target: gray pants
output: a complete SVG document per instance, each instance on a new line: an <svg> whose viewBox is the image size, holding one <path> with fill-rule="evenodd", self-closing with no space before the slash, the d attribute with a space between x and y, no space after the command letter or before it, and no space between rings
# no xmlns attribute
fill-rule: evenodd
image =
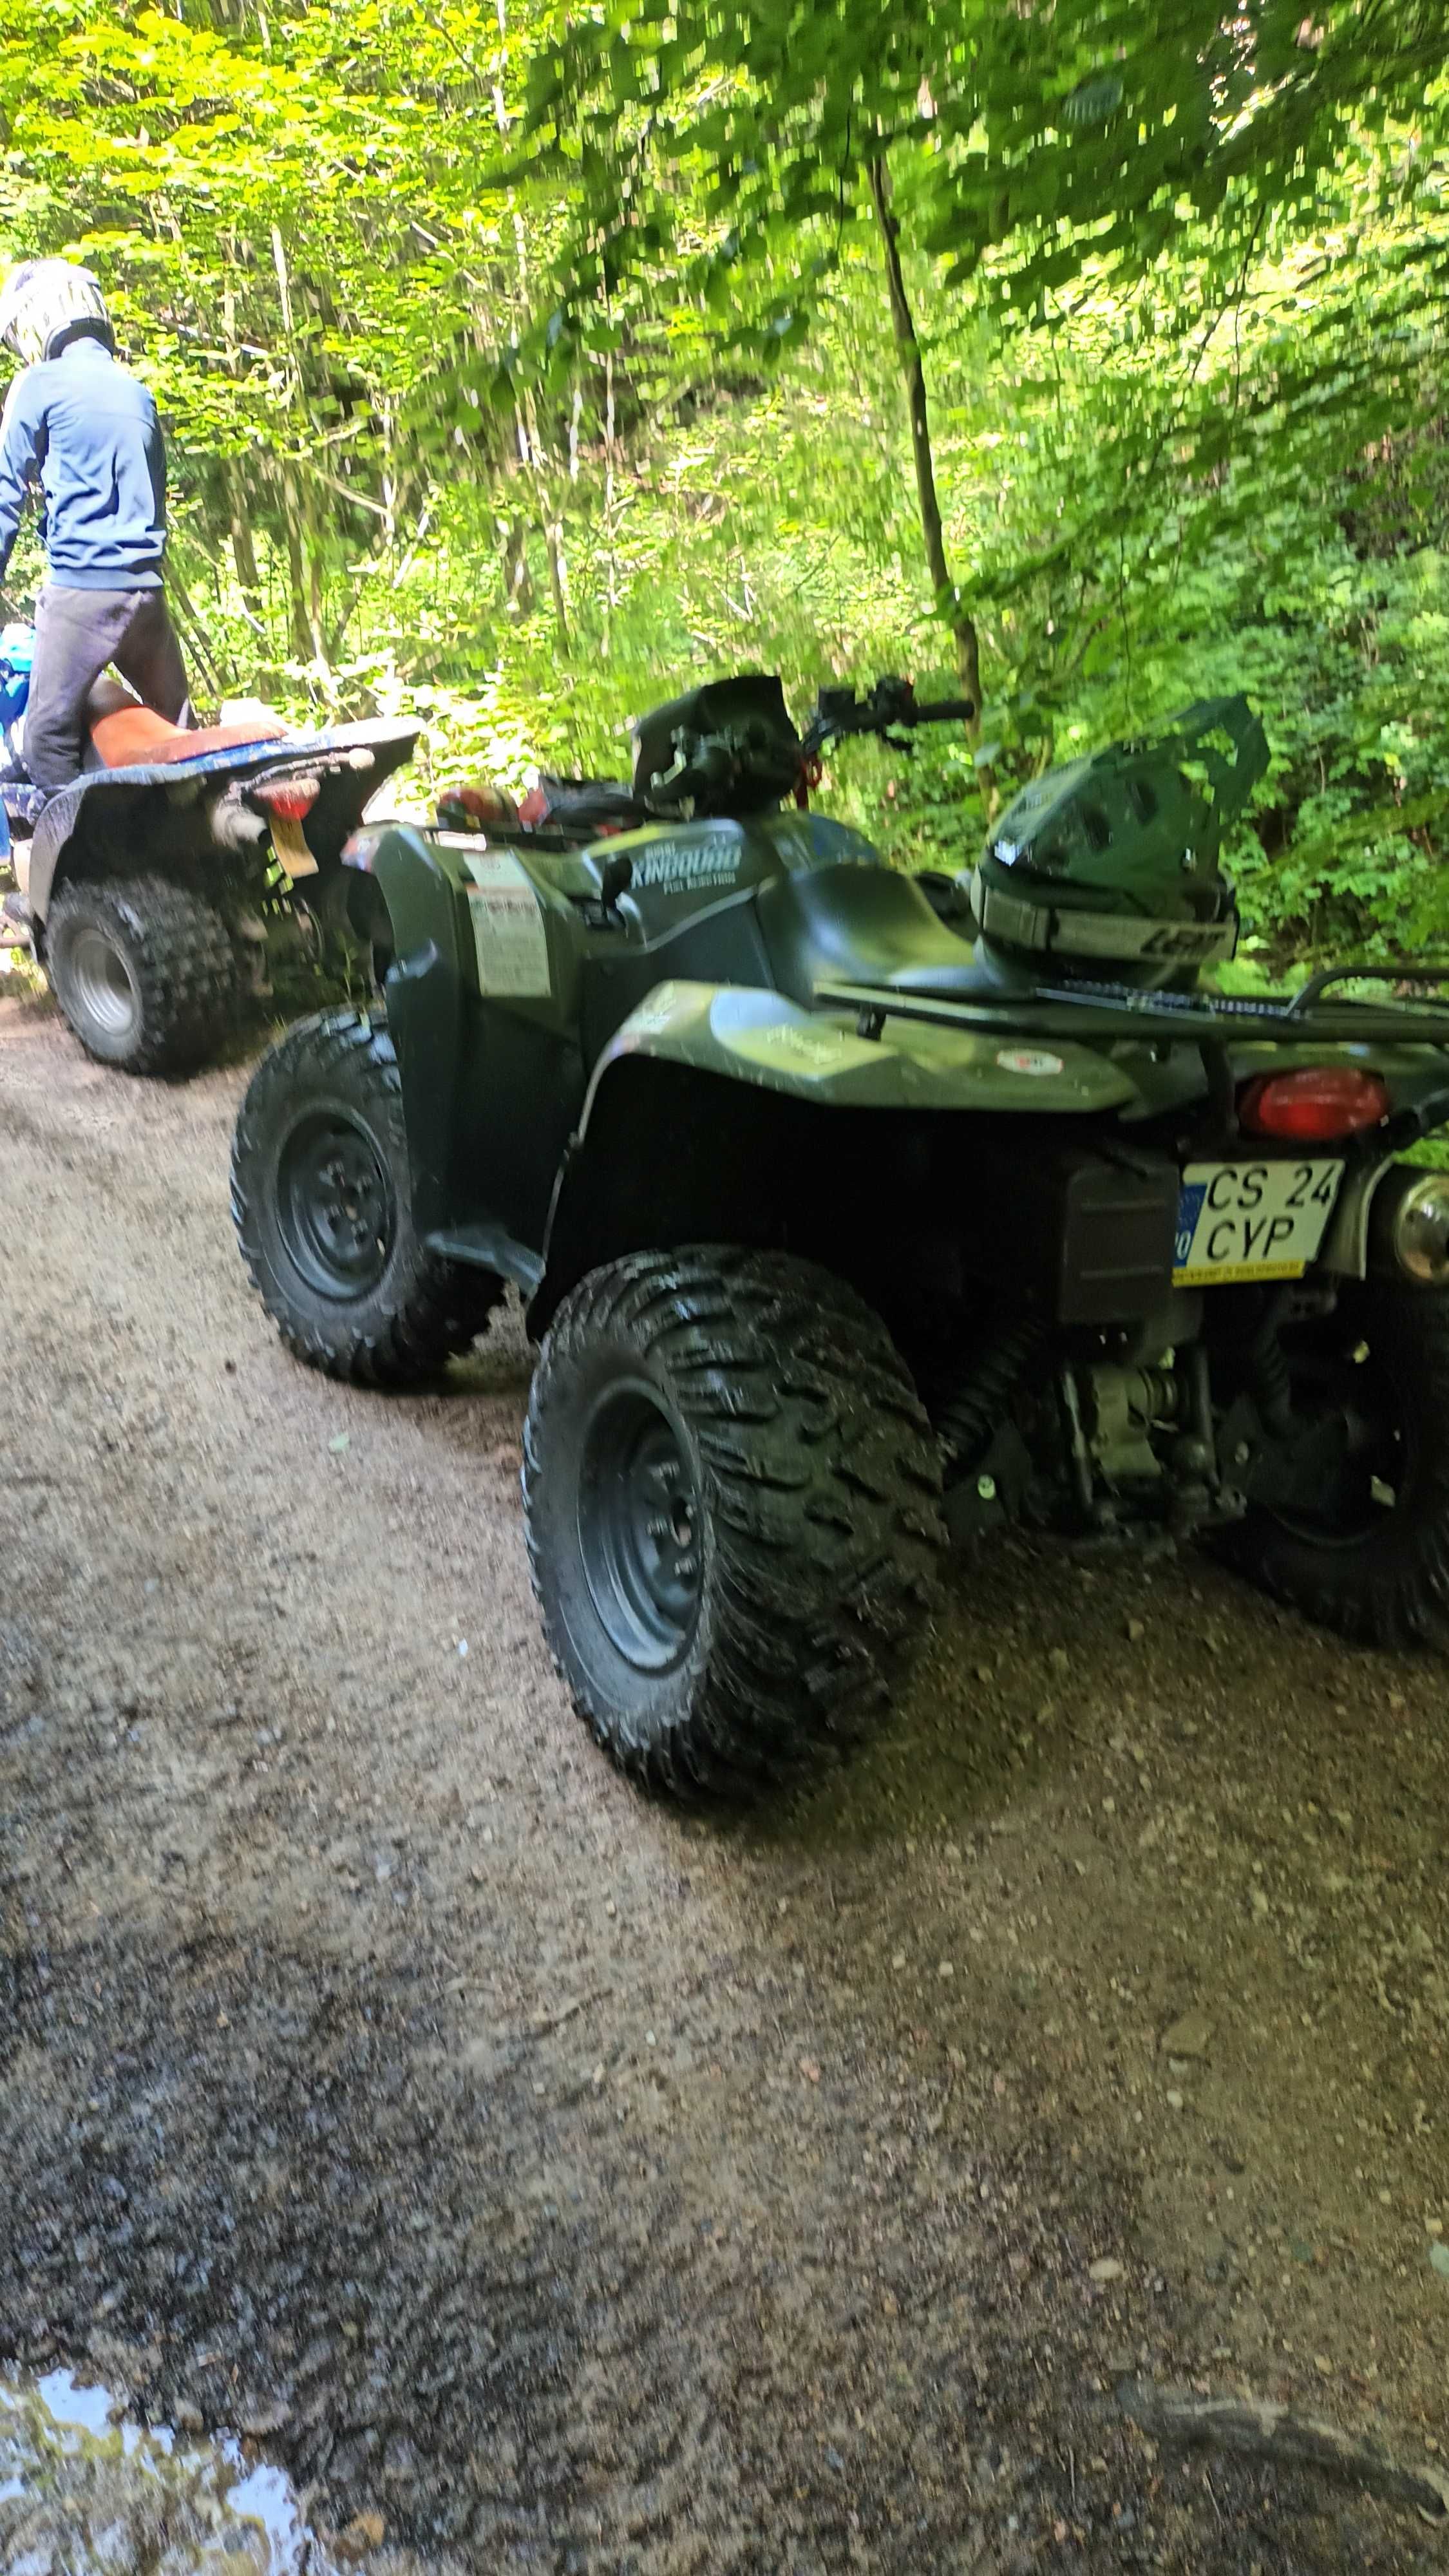
<svg viewBox="0 0 1449 2576"><path fill-rule="evenodd" d="M64 787L80 775L85 737L85 708L90 689L111 663L147 705L178 726L190 723L189 693L183 658L160 588L120 591L47 586L38 603L33 667L24 720L25 765L34 784L49 791Z"/></svg>

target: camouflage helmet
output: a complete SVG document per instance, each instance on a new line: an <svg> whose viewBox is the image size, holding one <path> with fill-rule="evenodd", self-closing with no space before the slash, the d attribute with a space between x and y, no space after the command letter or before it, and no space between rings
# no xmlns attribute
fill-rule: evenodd
<svg viewBox="0 0 1449 2576"><path fill-rule="evenodd" d="M114 337L100 283L90 271L62 258L22 262L10 270L0 290L0 340L27 366L55 357L74 337L93 336L113 350Z"/></svg>
<svg viewBox="0 0 1449 2576"><path fill-rule="evenodd" d="M1238 926L1233 890L1220 865L1221 836L1267 765L1267 746L1257 719L1241 697L1195 703L1152 740L1123 743L1051 771L1023 788L996 824L969 886L977 926L991 944L1028 953L1040 971L1090 977L1125 973L1129 980L1167 981L1233 956Z"/></svg>

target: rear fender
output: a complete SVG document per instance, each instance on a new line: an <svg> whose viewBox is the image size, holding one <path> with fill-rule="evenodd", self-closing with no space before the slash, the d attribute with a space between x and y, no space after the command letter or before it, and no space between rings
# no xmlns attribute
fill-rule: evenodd
<svg viewBox="0 0 1449 2576"><path fill-rule="evenodd" d="M958 1122L961 1111L978 1111L998 1134L1023 1109L1052 1113L1049 1132L1135 1099L1134 1083L1118 1066L1086 1049L1053 1050L1041 1073L1003 1066L996 1037L894 1022L882 1038L860 1034L851 1015L807 1012L772 990L676 982L658 986L621 1026L594 1071L576 1134L561 1166L545 1243L543 1274L529 1312L530 1329L541 1334L561 1300L588 1270L628 1252L695 1240L803 1249L847 1269L890 1223L888 1198L903 1202L930 1161L943 1110L958 1137L982 1132Z"/></svg>
<svg viewBox="0 0 1449 2576"><path fill-rule="evenodd" d="M93 809L88 800L95 781L85 776L49 800L35 824L30 842L28 899L36 931L42 931L54 893L67 878L87 873L102 864L104 848L115 839L125 842L127 821L134 820L134 809L145 802L145 790L116 790L117 804L99 811L103 827L108 815L113 831L90 832Z"/></svg>
<svg viewBox="0 0 1449 2576"><path fill-rule="evenodd" d="M197 815L187 855L204 859L214 842L198 811L222 792L241 790L268 776L321 771L321 791L305 825L307 840L321 868L332 867L373 794L411 755L420 729L410 725L363 723L282 741L232 746L187 760L89 772L48 801L35 824L31 845L29 899L34 920L42 927L54 892L69 877L154 851L153 826L160 806L170 847L188 843L187 815Z"/></svg>
<svg viewBox="0 0 1449 2576"><path fill-rule="evenodd" d="M334 728L320 736L273 747L277 757L258 766L253 777L288 769L320 775L320 793L305 821L305 835L312 853L324 871L338 863L344 844L357 827L366 808L383 784L410 760L421 730L417 725L369 722Z"/></svg>
<svg viewBox="0 0 1449 2576"><path fill-rule="evenodd" d="M1001 1035L891 1017L875 1034L863 1026L870 1013L807 1011L772 989L679 982L659 985L620 1027L600 1059L591 1083L581 1131L585 1137L600 1091L618 1064L641 1055L726 1077L736 1082L820 1105L889 1109L1086 1114L1124 1108L1139 1100L1138 1086L1121 1064L1092 1049L1067 1042L1025 1047Z"/></svg>
<svg viewBox="0 0 1449 2576"><path fill-rule="evenodd" d="M48 801L35 826L31 841L29 898L34 921L41 931L54 896L66 882L85 876L111 874L138 863L202 858L216 846L208 822L197 810L206 796L208 780L169 776L163 767L149 773L99 771L83 777Z"/></svg>

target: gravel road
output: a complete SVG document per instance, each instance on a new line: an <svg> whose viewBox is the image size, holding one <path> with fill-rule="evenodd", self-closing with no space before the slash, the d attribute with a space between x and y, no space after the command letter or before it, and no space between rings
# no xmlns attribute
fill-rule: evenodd
<svg viewBox="0 0 1449 2576"><path fill-rule="evenodd" d="M640 1801L591 1747L547 1662L528 1588L517 1479L528 1354L514 1313L435 1392L393 1401L340 1389L289 1362L247 1291L227 1219L226 1152L242 1066L180 1086L129 1083L88 1065L41 1003L0 999L0 1257L5 1309L0 1504L0 2363L99 2371L143 2420L240 2431L291 2473L318 2530L384 2530L369 2567L680 2576L686 2571L1443 2568L1443 2542L1418 2515L1278 2463L1170 2453L1125 2418L1123 2377L1282 2399L1443 2469L1449 2444L1448 1737L1442 1664L1346 1653L1199 1562L1103 1569L1013 1548L960 1567L906 1705L856 1764L752 1824L703 1822Z"/></svg>

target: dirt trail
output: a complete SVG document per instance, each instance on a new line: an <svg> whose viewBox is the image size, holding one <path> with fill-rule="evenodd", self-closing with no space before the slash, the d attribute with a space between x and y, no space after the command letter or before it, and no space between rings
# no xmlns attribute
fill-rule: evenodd
<svg viewBox="0 0 1449 2576"><path fill-rule="evenodd" d="M1272 2469L1159 2455L1114 2404L1123 2371L1300 2401L1423 2457L1449 2438L1449 2147L1445 1665L1347 1654L1202 1565L1092 1570L1014 1549L961 1570L907 1706L853 1768L751 1826L709 1824L641 1803L593 1752L548 1665L529 1595L516 1479L528 1357L514 1316L438 1392L392 1402L338 1389L290 1363L246 1291L226 1213L226 1152L240 1069L178 1087L128 1084L87 1065L42 1006L0 1001L0 1255L6 1316L0 1525L0 2360L96 2362L145 2415L263 2426L320 2527L372 2511L435 2568L678 2571L1166 2566L1197 2571L1442 2565L1442 2543L1413 2517Z"/></svg>

